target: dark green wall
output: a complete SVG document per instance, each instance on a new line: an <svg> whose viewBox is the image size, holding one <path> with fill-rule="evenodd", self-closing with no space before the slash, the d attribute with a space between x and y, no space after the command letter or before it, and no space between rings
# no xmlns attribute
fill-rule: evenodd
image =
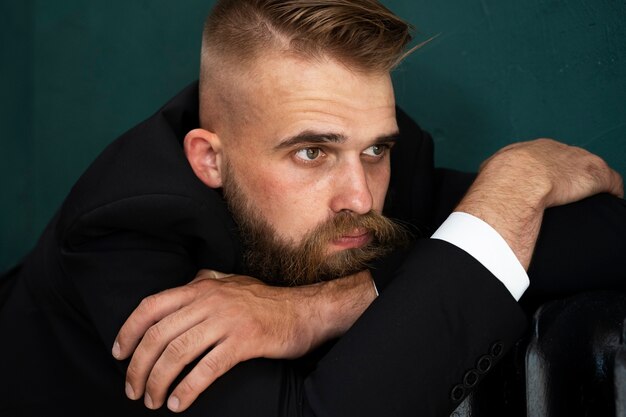
<svg viewBox="0 0 626 417"><path fill-rule="evenodd" d="M0 0L0 74L3 86L0 104L0 185L4 193L0 213L0 271L16 261L28 250L78 176L109 141L157 109L164 101L196 77L201 24L213 1L113 0L51 2L28 0ZM558 1L554 0L389 0L384 3L419 28L418 42L438 34L437 38L417 52L394 74L399 103L417 120L435 135L438 164L474 170L480 161L500 147L513 141L547 135L583 146L603 156L622 173L626 171L626 2L605 0Z"/></svg>
<svg viewBox="0 0 626 417"><path fill-rule="evenodd" d="M426 128L435 135L439 164L473 170L491 153L510 142L545 136L557 138L565 142L582 146L603 156L622 173L626 173L626 0L438 0L386 1L392 9L418 27L424 38L434 35L440 35L408 60L396 77L396 87L400 102Z"/></svg>

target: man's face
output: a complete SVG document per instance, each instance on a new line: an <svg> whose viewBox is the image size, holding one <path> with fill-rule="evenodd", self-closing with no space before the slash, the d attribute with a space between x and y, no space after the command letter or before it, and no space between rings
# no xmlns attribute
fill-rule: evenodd
<svg viewBox="0 0 626 417"><path fill-rule="evenodd" d="M296 58L284 57L263 60L258 64L253 78L244 84L237 124L222 132L224 189L227 199L238 201L230 206L241 223L255 223L254 227L261 225L260 234L267 230L283 248L295 248L311 235L315 229L330 221L346 218L339 229L337 225L326 227L340 231L339 235L328 234L321 243L323 257L330 257L346 252L354 253L370 244L375 237L370 227L357 220L371 212L381 214L389 181L390 168L389 149L398 133L392 85L388 74L367 75L354 73L335 61L307 62Z"/></svg>

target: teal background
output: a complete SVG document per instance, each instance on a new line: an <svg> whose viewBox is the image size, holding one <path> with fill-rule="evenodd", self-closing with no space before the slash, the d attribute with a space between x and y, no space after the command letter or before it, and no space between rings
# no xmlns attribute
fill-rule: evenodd
<svg viewBox="0 0 626 417"><path fill-rule="evenodd" d="M0 78L2 85L0 104L0 184L3 196L0 208L0 270L7 268L27 252L76 179L107 143L154 111L181 88L196 78L202 21L213 2L204 0L167 1L163 0L65 0L61 2L26 0L0 0ZM438 164L472 171L493 151L514 141L547 136L585 147L601 155L625 175L626 169L626 1L596 0L388 0L383 3L417 27L417 43L436 35L435 39L411 56L393 75L399 103L424 127L435 135Z"/></svg>

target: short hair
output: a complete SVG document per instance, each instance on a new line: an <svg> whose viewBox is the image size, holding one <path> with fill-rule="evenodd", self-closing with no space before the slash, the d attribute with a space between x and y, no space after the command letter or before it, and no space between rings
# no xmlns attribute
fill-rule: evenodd
<svg viewBox="0 0 626 417"><path fill-rule="evenodd" d="M244 67L269 50L288 51L307 58L331 57L355 71L368 73L392 71L409 52L404 51L411 38L412 27L375 0L218 0L213 10L206 19L203 35L203 61L213 61L210 56L214 57L222 63Z"/></svg>

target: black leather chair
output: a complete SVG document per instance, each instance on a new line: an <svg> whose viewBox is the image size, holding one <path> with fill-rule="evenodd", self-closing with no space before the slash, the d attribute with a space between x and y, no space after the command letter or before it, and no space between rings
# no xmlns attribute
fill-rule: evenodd
<svg viewBox="0 0 626 417"><path fill-rule="evenodd" d="M626 294L607 292L594 292L581 294L565 299L552 301L543 305L536 311L529 333L498 366L486 380L452 413L453 417L493 417L497 416L516 417L626 417Z"/></svg>

